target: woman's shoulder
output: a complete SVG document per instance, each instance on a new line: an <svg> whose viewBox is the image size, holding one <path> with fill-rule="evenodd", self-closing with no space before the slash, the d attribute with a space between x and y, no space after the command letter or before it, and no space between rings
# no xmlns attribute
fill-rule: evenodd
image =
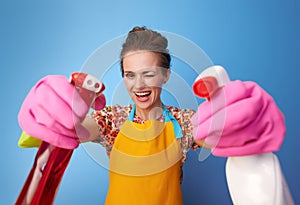
<svg viewBox="0 0 300 205"><path fill-rule="evenodd" d="M193 109L179 108L175 106L170 106L166 105L165 107L167 108L176 119L181 121L182 120L189 120L195 112Z"/></svg>
<svg viewBox="0 0 300 205"><path fill-rule="evenodd" d="M132 108L132 105L128 105L124 106L122 105L117 104L113 105L108 105L103 108L104 109L94 111L91 116L98 120L107 122L108 123L113 123L119 124L123 122L128 116Z"/></svg>
<svg viewBox="0 0 300 205"><path fill-rule="evenodd" d="M128 105L124 106L117 104L113 105L108 105L103 108L103 109L92 112L91 116L97 121L99 126L102 127L105 132L106 133L110 133L110 134L115 132L117 133L120 127L126 120L132 108L132 105Z"/></svg>

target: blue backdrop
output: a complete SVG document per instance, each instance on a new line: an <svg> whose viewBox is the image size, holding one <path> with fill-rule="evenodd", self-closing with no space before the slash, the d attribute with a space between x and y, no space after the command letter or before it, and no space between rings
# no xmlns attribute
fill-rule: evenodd
<svg viewBox="0 0 300 205"><path fill-rule="evenodd" d="M19 149L17 143L21 130L18 125L17 114L23 100L31 87L41 78L49 74L59 74L68 76L72 72L81 68L88 58L98 47L115 38L128 32L133 26L144 25L153 29L171 32L187 38L205 51L214 64L222 64L227 68L232 79L251 80L257 82L271 94L285 115L287 130L286 137L280 151L276 153L280 159L282 167L296 204L300 203L300 161L297 153L300 136L297 130L297 120L300 113L298 106L300 105L299 94L299 64L300 43L299 39L300 3L296 0L206 0L185 1L181 0L165 1L156 0L148 1L94 1L10 1L0 0L0 65L3 75L2 79L1 122L2 136L1 140L0 197L0 204L13 204L21 190L32 164L37 149ZM61 184L55 204L104 204L108 181L107 171L90 157L81 145L75 152ZM226 159L211 156L203 162L198 161L198 152L190 151L184 170L183 194L185 204L231 205L231 202L226 183L224 168Z"/></svg>

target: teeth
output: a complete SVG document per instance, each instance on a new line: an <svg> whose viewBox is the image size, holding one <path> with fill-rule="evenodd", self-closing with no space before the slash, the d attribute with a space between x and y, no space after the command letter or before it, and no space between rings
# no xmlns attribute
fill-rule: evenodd
<svg viewBox="0 0 300 205"><path fill-rule="evenodd" d="M151 92L149 91L147 92L135 92L135 94L139 97L141 97L146 96L151 94Z"/></svg>

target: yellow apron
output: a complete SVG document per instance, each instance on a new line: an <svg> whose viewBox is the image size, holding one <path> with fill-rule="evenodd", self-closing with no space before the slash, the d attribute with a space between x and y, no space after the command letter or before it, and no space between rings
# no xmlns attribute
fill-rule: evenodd
<svg viewBox="0 0 300 205"><path fill-rule="evenodd" d="M110 182L105 205L112 205L182 205L182 194L180 185L181 167L181 161L182 155L179 140L181 136L181 132L179 124L165 107L163 113L166 122L161 122L153 120L148 120L143 124L132 123L135 110L134 106L127 120L123 125L114 143L110 156Z"/></svg>

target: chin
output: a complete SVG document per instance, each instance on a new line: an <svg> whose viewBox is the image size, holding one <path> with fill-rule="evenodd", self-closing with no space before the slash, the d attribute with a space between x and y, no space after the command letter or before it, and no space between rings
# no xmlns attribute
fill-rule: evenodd
<svg viewBox="0 0 300 205"><path fill-rule="evenodd" d="M151 103L146 102L142 102L136 101L135 103L138 108L143 109L147 109L151 108L153 104Z"/></svg>

